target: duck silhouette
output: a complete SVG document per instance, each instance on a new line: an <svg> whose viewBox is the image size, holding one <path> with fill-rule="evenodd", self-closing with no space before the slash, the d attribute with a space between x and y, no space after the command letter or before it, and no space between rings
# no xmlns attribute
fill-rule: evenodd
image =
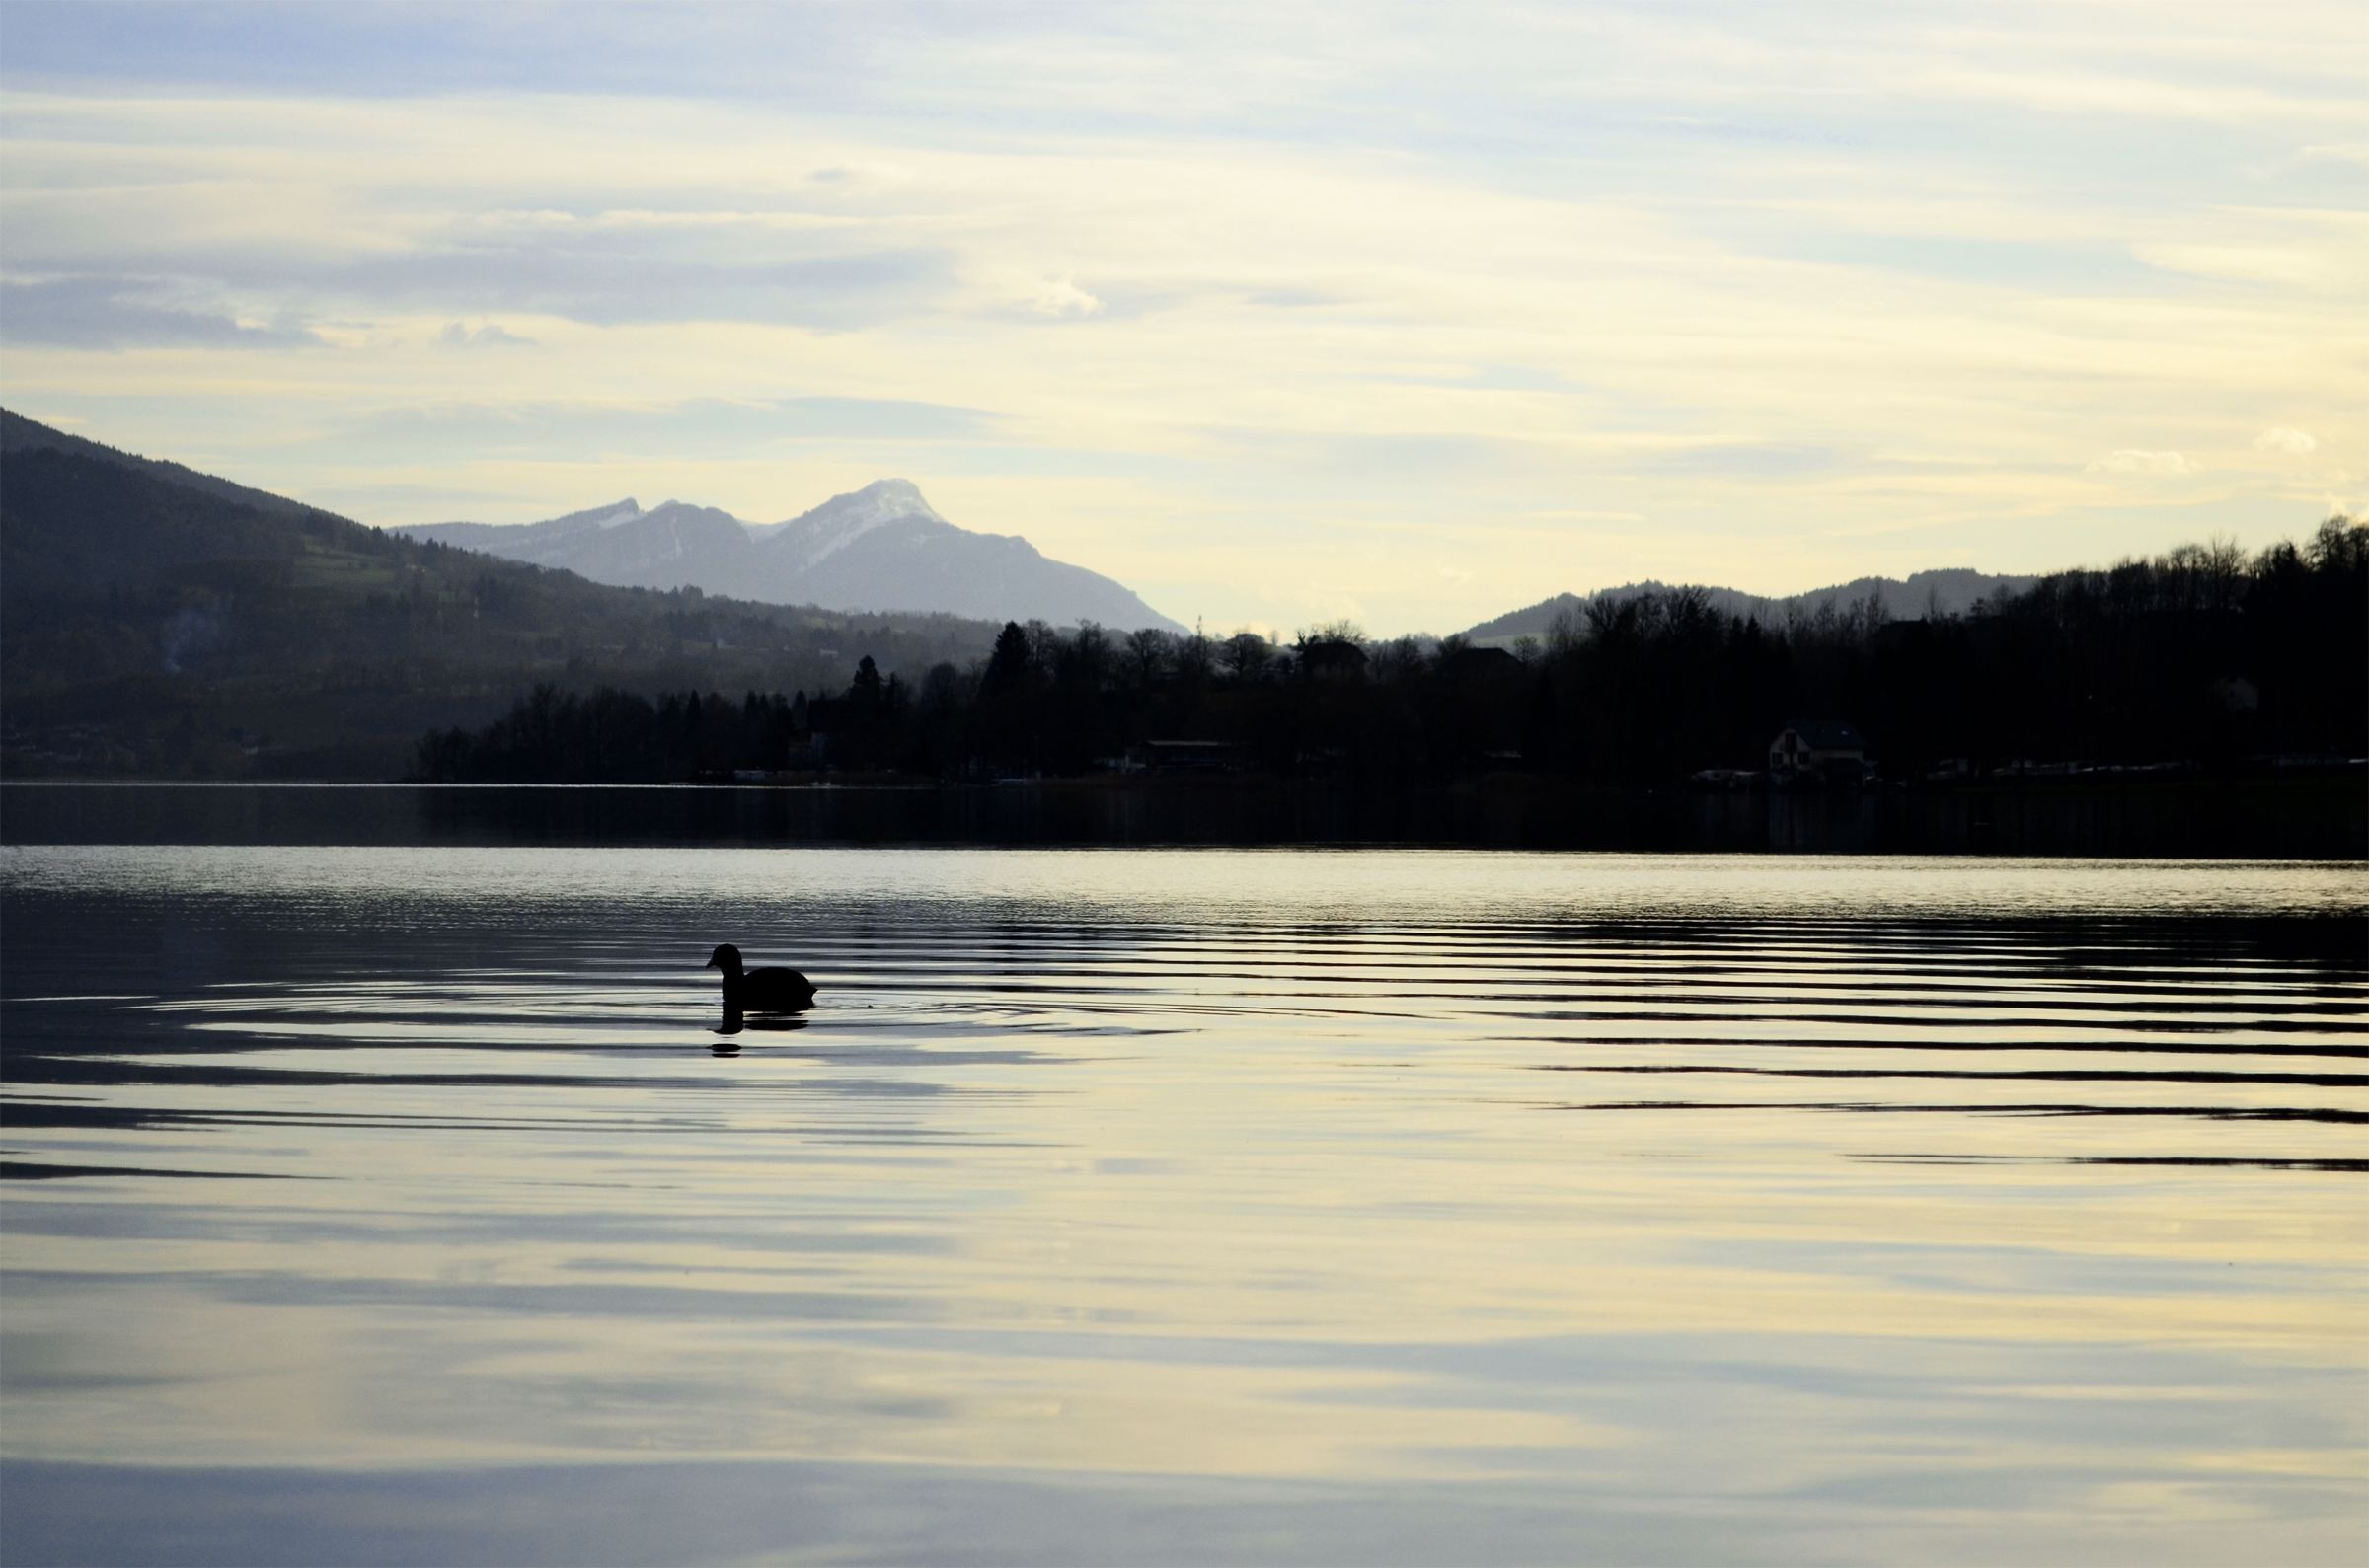
<svg viewBox="0 0 2369 1568"><path fill-rule="evenodd" d="M718 944L705 967L721 970L724 1009L728 1014L799 1011L810 1006L817 989L802 972L782 967L766 967L744 970L741 955L734 944Z"/></svg>

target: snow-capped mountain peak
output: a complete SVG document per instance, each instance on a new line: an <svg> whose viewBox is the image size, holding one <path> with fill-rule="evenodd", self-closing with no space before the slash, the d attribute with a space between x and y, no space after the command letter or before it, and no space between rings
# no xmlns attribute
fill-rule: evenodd
<svg viewBox="0 0 2369 1568"><path fill-rule="evenodd" d="M876 508L892 509L899 514L917 513L936 519L943 520L928 502L914 483L906 479L891 477L876 481L847 495L833 498L833 502L846 501Z"/></svg>
<svg viewBox="0 0 2369 1568"><path fill-rule="evenodd" d="M915 520L951 527L930 505L912 482L897 477L874 482L858 490L838 495L773 531L795 551L802 568L811 568L874 531L890 524Z"/></svg>
<svg viewBox="0 0 2369 1568"><path fill-rule="evenodd" d="M969 532L944 519L909 480L889 478L834 497L788 522L748 525L724 511L672 498L647 510L632 498L531 525L440 524L401 530L417 537L577 572L598 582L662 589L697 587L709 593L852 611L927 611L996 620L1040 618L1058 623L1090 620L1124 629L1153 626L1182 631L1121 585L1087 569L1044 558L1020 537Z"/></svg>
<svg viewBox="0 0 2369 1568"><path fill-rule="evenodd" d="M541 538L549 539L606 531L638 519L645 514L637 499L628 497L619 501L571 513L526 526Z"/></svg>

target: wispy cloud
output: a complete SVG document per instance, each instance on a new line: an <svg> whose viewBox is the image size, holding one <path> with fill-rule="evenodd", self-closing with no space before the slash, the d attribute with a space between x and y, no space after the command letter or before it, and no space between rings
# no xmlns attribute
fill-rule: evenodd
<svg viewBox="0 0 2369 1568"><path fill-rule="evenodd" d="M453 322L446 325L438 336L438 341L449 348L518 347L533 346L534 339L510 332L498 324L488 323L472 328L460 322Z"/></svg>
<svg viewBox="0 0 2369 1568"><path fill-rule="evenodd" d="M2093 474L2167 478L2185 477L2196 472L2195 466L2181 452L2144 449L2119 449L2087 465L2086 471Z"/></svg>
<svg viewBox="0 0 2369 1568"><path fill-rule="evenodd" d="M988 438L995 431L994 417L983 411L919 401L811 397L762 400L687 399L673 402L577 399L525 402L441 402L380 410L331 438L397 442L410 454L448 452L458 459L497 451L561 460L584 450L661 452L691 444L694 449L777 449L794 444L927 440L956 442Z"/></svg>
<svg viewBox="0 0 2369 1568"><path fill-rule="evenodd" d="M1682 475L1728 475L1769 479L1830 473L1846 462L1843 452L1828 446L1763 442L1737 442L1683 446L1643 456L1642 464L1663 473Z"/></svg>
<svg viewBox="0 0 2369 1568"><path fill-rule="evenodd" d="M1452 626L1557 587L1647 576L1717 578L1769 592L1927 564L1941 541L1974 541L1998 568L2111 557L2213 526L2269 532L2356 485L2329 434L2358 421L2352 358L2369 231L2357 212L2363 41L2348 0L2282 5L2277 28L2219 5L2098 5L1801 4L1331 6L1285 2L1210 16L1200 8L592 6L468 7L11 6L0 67L0 336L8 402L160 453L224 452L247 481L374 499L388 522L443 516L421 474L519 518L625 493L677 493L765 518L893 470L919 479L948 515L1115 573L1155 598L1230 616L1212 549L1266 560L1260 614L1312 620L1329 577L1377 625ZM1456 579L1399 543L1454 540ZM2230 410L2277 411L2259 439Z"/></svg>
<svg viewBox="0 0 2369 1568"><path fill-rule="evenodd" d="M285 317L269 321L243 320L223 309L190 308L174 303L176 292L170 283L134 277L70 276L32 282L0 281L0 339L19 344L109 350L149 347L253 349L318 345L322 339L309 328Z"/></svg>

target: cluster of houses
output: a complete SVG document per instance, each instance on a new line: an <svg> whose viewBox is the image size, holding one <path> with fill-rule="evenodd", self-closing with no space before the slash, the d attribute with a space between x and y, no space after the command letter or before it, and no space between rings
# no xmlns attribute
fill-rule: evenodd
<svg viewBox="0 0 2369 1568"><path fill-rule="evenodd" d="M1698 784L1737 787L1774 782L1787 785L1858 784L1869 775L1868 747L1853 725L1829 721L1797 721L1788 724L1770 743L1767 770L1709 769L1693 776ZM1173 775L1235 772L1247 764L1241 750L1230 742L1196 739L1150 739L1131 747L1121 756L1104 759L1107 772ZM1504 751L1486 753L1487 759L1502 767L1518 769L1523 760L1519 752ZM1322 762L1322 757L1306 757L1304 763Z"/></svg>
<svg viewBox="0 0 2369 1568"><path fill-rule="evenodd" d="M1829 721L1797 721L1789 724L1770 742L1767 770L1706 769L1692 776L1695 784L1708 787L1746 788L1767 785L1788 788L1859 784L1874 778L1865 739L1849 723ZM1980 767L1970 758L1949 758L1922 772L1922 782L1929 784L1966 784L1982 779L2015 781L2040 779L2151 778L2194 774L2198 766L2192 761L2111 764L2015 759ZM2273 771L2362 768L2364 763L2335 757L2275 757L2255 759Z"/></svg>
<svg viewBox="0 0 2369 1568"><path fill-rule="evenodd" d="M1719 787L1855 785L1869 776L1868 743L1850 723L1830 720L1796 720L1785 725L1769 744L1766 770L1707 769L1692 776L1697 784ZM1233 742L1202 738L1148 738L1099 762L1107 773L1145 775L1209 775L1242 772L1252 759ZM791 771L824 771L833 766L831 734L854 716L849 699L805 699L797 711L797 734L785 763ZM1322 638L1303 643L1296 654L1301 675L1315 682L1356 682L1367 676L1368 654L1357 642L1344 638ZM1471 689L1518 679L1523 667L1512 652L1497 646L1449 647L1442 655L1442 670ZM1485 752L1485 760L1498 768L1520 770L1526 759L1517 751ZM1312 752L1299 758L1301 766L1320 773L1347 759Z"/></svg>
<svg viewBox="0 0 2369 1568"><path fill-rule="evenodd" d="M1851 724L1832 721L1797 721L1789 724L1770 742L1767 770L1705 769L1692 776L1697 784L1739 789L1774 783L1782 786L1855 785L1869 775L1867 744ZM1249 766L1249 756L1234 742L1195 738L1150 738L1128 747L1123 753L1100 760L1105 772L1132 775L1212 775L1239 772ZM807 727L789 759L791 769L820 769L829 766L829 732L835 715L831 699L810 702ZM1519 769L1524 759L1518 751L1486 753L1488 760L1502 768ZM1300 760L1318 769L1331 758L1312 754Z"/></svg>

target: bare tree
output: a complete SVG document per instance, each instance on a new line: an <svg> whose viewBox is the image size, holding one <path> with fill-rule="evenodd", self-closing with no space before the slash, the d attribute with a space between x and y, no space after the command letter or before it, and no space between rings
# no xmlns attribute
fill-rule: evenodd
<svg viewBox="0 0 2369 1568"><path fill-rule="evenodd" d="M1221 647L1223 661L1229 673L1238 681L1250 681L1262 675L1273 655L1272 646L1264 636L1246 629L1226 638Z"/></svg>
<svg viewBox="0 0 2369 1568"><path fill-rule="evenodd" d="M1176 650L1175 660L1178 676L1189 682L1205 681L1214 667L1215 647L1196 622L1194 632L1179 643Z"/></svg>
<svg viewBox="0 0 2369 1568"><path fill-rule="evenodd" d="M1425 662L1422 643L1413 635L1403 635L1382 644L1374 650L1372 668L1376 676L1386 681L1397 682L1410 678Z"/></svg>
<svg viewBox="0 0 2369 1568"><path fill-rule="evenodd" d="M1156 628L1144 628L1128 634L1125 639L1124 667L1132 683L1140 689L1148 689L1157 682L1174 657L1175 639L1171 634Z"/></svg>
<svg viewBox="0 0 2369 1568"><path fill-rule="evenodd" d="M1872 639L1890 619L1879 589L1872 586L1852 610L1852 629L1858 640L1865 642Z"/></svg>
<svg viewBox="0 0 2369 1568"><path fill-rule="evenodd" d="M1297 634L1296 645L1303 648L1316 643L1343 642L1362 647L1367 635L1354 620L1344 617L1304 629Z"/></svg>
<svg viewBox="0 0 2369 1568"><path fill-rule="evenodd" d="M2214 613L2232 609L2240 598L2248 560L2248 554L2233 536L2216 535L2207 539L2198 552L2199 595L2203 608Z"/></svg>
<svg viewBox="0 0 2369 1568"><path fill-rule="evenodd" d="M1550 624L1548 635L1548 649L1551 656L1560 661L1574 654L1582 639L1579 620L1570 607L1567 605L1557 610Z"/></svg>
<svg viewBox="0 0 2369 1568"><path fill-rule="evenodd" d="M2323 521L2304 553L2316 570L2356 570L2369 561L2369 520L2357 519L2345 514L2335 514Z"/></svg>

